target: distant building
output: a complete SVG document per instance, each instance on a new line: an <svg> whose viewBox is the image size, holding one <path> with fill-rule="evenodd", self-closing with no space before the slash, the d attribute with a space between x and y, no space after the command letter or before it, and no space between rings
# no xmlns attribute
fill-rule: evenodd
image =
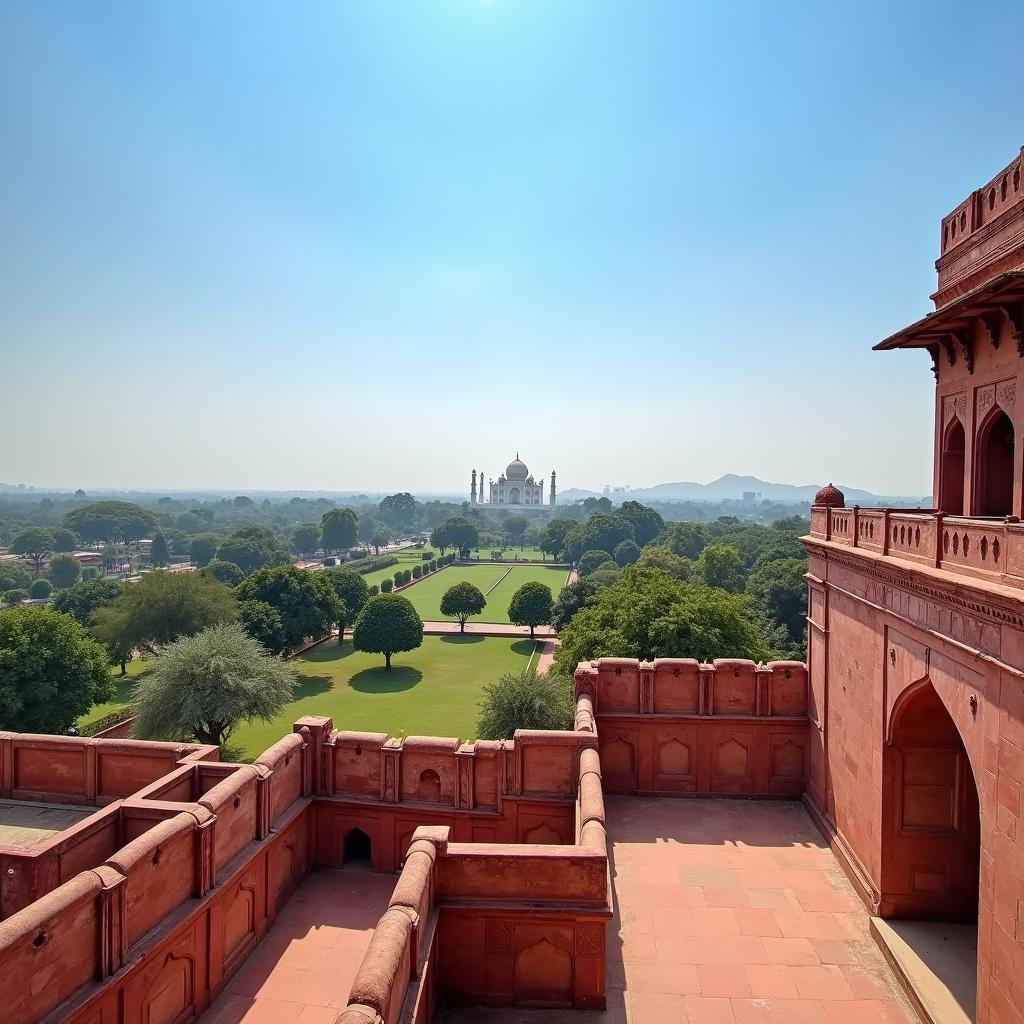
<svg viewBox="0 0 1024 1024"><path fill-rule="evenodd" d="M521 461L517 453L515 458L497 480L489 479L486 503L484 500L483 473L479 472L479 491L477 470L472 470L470 502L472 506L492 505L499 506L518 506L539 507L545 504L543 491L544 487L543 479L537 480L530 473L526 464ZM552 470L548 506L554 507L556 500L556 475Z"/></svg>

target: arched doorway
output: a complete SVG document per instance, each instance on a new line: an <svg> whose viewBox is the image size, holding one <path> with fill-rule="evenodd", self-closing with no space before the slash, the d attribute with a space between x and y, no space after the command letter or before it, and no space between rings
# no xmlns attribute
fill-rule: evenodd
<svg viewBox="0 0 1024 1024"><path fill-rule="evenodd" d="M352 864L370 867L372 863L372 844L370 836L359 828L352 828L345 837L343 847L342 865Z"/></svg>
<svg viewBox="0 0 1024 1024"><path fill-rule="evenodd" d="M925 678L901 694L893 711L889 738L883 750L883 824L882 828L879 917L970 923L978 921L980 838L979 800L975 780L960 733L930 681Z"/></svg>
<svg viewBox="0 0 1024 1024"><path fill-rule="evenodd" d="M1015 432L1011 419L1001 410L996 409L983 425L979 435L977 454L976 490L978 503L977 514L983 516L1003 516L1012 514L1015 458Z"/></svg>
<svg viewBox="0 0 1024 1024"><path fill-rule="evenodd" d="M508 503L511 504L517 505L521 503L521 493L519 487L511 487L509 491Z"/></svg>
<svg viewBox="0 0 1024 1024"><path fill-rule="evenodd" d="M940 510L949 515L964 515L964 485L966 440L964 428L959 418L955 416L944 436L941 458L941 485Z"/></svg>

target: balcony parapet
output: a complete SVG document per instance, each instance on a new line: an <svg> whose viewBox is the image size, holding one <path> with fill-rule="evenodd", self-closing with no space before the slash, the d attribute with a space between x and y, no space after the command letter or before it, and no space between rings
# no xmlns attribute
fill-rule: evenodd
<svg viewBox="0 0 1024 1024"><path fill-rule="evenodd" d="M1024 589L1024 525L1018 517L968 517L948 515L935 509L910 509L812 506L810 538L848 547L863 549L877 554L1006 585Z"/></svg>

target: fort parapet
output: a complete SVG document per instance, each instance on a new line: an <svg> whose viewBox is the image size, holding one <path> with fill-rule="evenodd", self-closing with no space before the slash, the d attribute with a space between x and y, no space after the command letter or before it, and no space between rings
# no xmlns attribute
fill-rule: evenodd
<svg viewBox="0 0 1024 1024"><path fill-rule="evenodd" d="M219 763L216 748L132 741L2 735L2 795L15 805L27 798L61 807L99 805L96 811L39 846L3 851L4 920L0 924L0 983L11 1024L42 1019L110 1024L139 1020L167 1024L201 1015L264 936L310 867L344 865L355 837L367 844L374 868L402 872L350 991L337 993L343 1022L427 1020L438 993L453 1001L505 1005L525 1002L599 1009L605 1001L605 925L611 915L604 806L595 724L583 697L576 712L581 729L565 732L519 732L512 741L464 743L452 739L335 731L329 718L307 717L251 765Z"/></svg>

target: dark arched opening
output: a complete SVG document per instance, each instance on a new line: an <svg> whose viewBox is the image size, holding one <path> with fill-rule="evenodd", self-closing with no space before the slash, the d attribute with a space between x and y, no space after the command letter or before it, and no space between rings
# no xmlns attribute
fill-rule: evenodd
<svg viewBox="0 0 1024 1024"><path fill-rule="evenodd" d="M941 456L940 511L950 515L964 515L964 490L966 438L964 428L959 418L954 418L944 437Z"/></svg>
<svg viewBox="0 0 1024 1024"><path fill-rule="evenodd" d="M982 429L979 439L977 458L977 474L978 516L1003 516L1012 514L1015 456L1015 434L1013 424L1007 415L1000 410L989 419Z"/></svg>
<svg viewBox="0 0 1024 1024"><path fill-rule="evenodd" d="M365 832L358 828L353 828L346 836L344 840L342 864L346 865L351 863L371 866L371 857L372 847L371 838Z"/></svg>
<svg viewBox="0 0 1024 1024"><path fill-rule="evenodd" d="M931 683L925 679L903 695L894 709L891 736L883 752L883 812L880 917L976 923L978 914L980 855L980 815L978 791L964 745L956 726Z"/></svg>

